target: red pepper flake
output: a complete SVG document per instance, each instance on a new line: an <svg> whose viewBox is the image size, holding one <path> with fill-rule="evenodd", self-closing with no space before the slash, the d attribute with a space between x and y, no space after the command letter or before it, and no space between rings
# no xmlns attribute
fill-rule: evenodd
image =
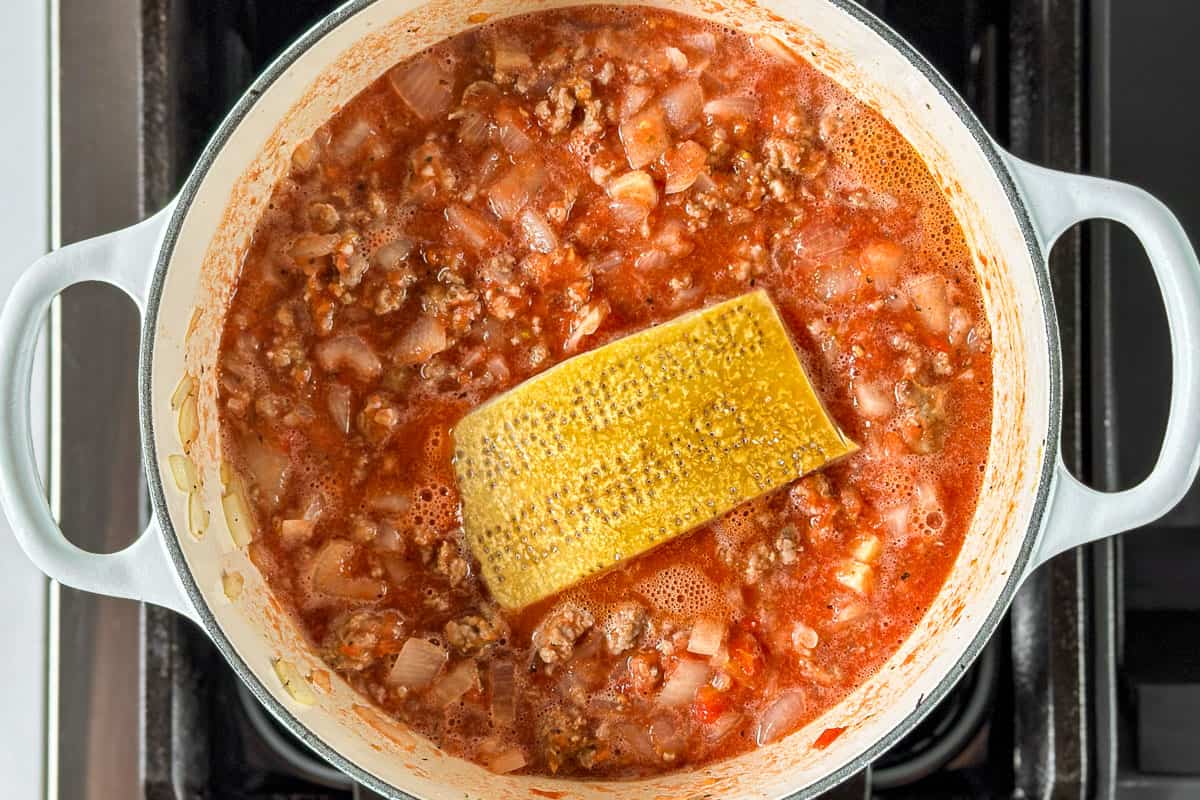
<svg viewBox="0 0 1200 800"><path fill-rule="evenodd" d="M819 750L824 750L843 733L847 729L844 727L832 727L824 730L813 743L813 748Z"/></svg>

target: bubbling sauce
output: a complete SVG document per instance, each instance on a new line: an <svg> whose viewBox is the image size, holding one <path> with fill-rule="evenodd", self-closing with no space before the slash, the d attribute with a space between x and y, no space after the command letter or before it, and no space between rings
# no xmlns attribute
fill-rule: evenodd
<svg viewBox="0 0 1200 800"><path fill-rule="evenodd" d="M989 443L992 382L989 325L963 232L925 163L889 123L782 46L674 13L637 7L589 7L535 13L474 28L394 66L299 146L259 223L222 332L219 403L225 454L241 475L255 519L250 555L331 667L381 709L454 753L502 772L609 777L644 776L715 761L774 741L819 715L880 668L922 617L950 571L974 512ZM757 287L776 303L824 404L861 451L553 597L511 614L495 607L462 538L450 429L469 409L572 355Z"/></svg>

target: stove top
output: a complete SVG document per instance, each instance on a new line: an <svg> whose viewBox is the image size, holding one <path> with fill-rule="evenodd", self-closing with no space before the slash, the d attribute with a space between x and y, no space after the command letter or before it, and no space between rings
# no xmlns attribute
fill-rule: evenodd
<svg viewBox="0 0 1200 800"><path fill-rule="evenodd" d="M1200 497L1195 490L1182 507L1148 533L1062 555L1038 572L1021 591L1001 629L957 688L919 727L866 771L826 797L862 798L1122 797L1163 798L1200 796L1200 731L1195 730L1200 679L1195 647L1200 599L1188 589L1199 549ZM1063 169L1108 172L1144 183L1144 166L1122 154L1139 147L1138 131L1128 120L1181 107L1186 93L1154 102L1130 77L1161 64L1152 31L1171 28L1179 76L1194 99L1198 87L1186 44L1200 31L1200 6L1189 29L1179 3L1165 19L1148 12L1168 0L869 0L865 5L907 37L953 83L1001 144L1034 161ZM153 607L101 605L66 594L71 633L63 634L63 658L99 663L110 634L141 654L139 675L122 675L58 676L59 691L94 714L104 710L111 679L131 697L137 737L97 748L95 738L108 735L92 717L86 729L59 719L59 769L65 797L230 798L289 800L364 797L368 794L285 734L246 693L200 630L170 612ZM143 216L164 205L182 183L209 135L252 78L296 36L337 4L331 0L142 0L132 90L136 105L135 162L118 204L135 200ZM1065 379L1064 459L1078 475L1105 489L1134 482L1140 452L1154 453L1155 409L1166 393L1117 391L1117 386L1147 384L1168 370L1141 349L1164 330L1139 320L1160 312L1148 269L1117 272L1113 264L1142 257L1121 236L1097 224L1065 235L1050 256L1062 335ZM65 502L66 527L79 529L100 510L106 532L145 517L145 501L137 502L136 433L121 427L134 417L119 389L122 371L132 367L135 337L115 356L107 339L103 363L115 365L111 399L83 391L81 364L96 355L96 323L120 340L137 316L87 292L64 298L62 386L78 388L86 403L64 404L62 428L115 455L113 485L125 480L134 504ZM128 791L98 791L85 780L104 758L120 758ZM1191 207L1194 230L1200 230L1195 194L1179 169L1163 173L1168 203ZM1179 155L1200 138L1200 130L1174 119L1157 146ZM87 0L62 0L63 30L85 32L97 5ZM95 472L79 458L64 461L64 485ZM118 423L102 442L92 426L110 403ZM1165 652L1176 642L1181 662L1168 667L1146 655ZM128 15L135 0L103 0L98 4ZM80 236L96 221L76 208ZM123 543L106 534L91 544L110 547Z"/></svg>

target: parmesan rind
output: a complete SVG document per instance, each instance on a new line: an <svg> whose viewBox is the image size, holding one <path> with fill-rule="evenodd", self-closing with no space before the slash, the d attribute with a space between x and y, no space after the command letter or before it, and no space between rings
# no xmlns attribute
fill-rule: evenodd
<svg viewBox="0 0 1200 800"><path fill-rule="evenodd" d="M455 464L466 537L495 600L508 609L523 607L690 530L749 499L779 487L857 449L829 417L808 378L779 315L764 291L756 291L678 318L562 362L467 414L454 428Z"/></svg>

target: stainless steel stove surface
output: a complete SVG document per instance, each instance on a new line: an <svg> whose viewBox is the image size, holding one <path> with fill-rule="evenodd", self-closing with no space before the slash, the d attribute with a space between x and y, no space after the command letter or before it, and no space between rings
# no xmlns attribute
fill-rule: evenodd
<svg viewBox="0 0 1200 800"><path fill-rule="evenodd" d="M991 645L955 691L912 734L829 798L1200 797L1200 667L1195 646L1200 595L1191 586L1200 553L1200 497L1195 490L1180 509L1146 533L1061 556L1029 581ZM1150 185L1200 232L1200 206L1184 169L1155 170L1129 154L1147 150L1138 120L1161 115L1152 151L1195 156L1199 115L1187 101L1198 88L1188 46L1200 33L1200 5L1154 0L871 0L865 4L905 35L952 81L1000 142L1025 157L1060 168L1106 172ZM348 798L366 795L281 731L243 690L201 631L168 611L63 592L62 663L72 667L60 673L56 770L63 798ZM325 0L61 0L60 39L94 36L102 19L122 19L108 34L121 52L104 62L68 59L60 76L63 102L79 100L70 122L82 151L65 150L63 224L67 240L131 221L162 206L181 184L208 136L253 76L305 28L337 4ZM1165 391L1125 390L1167 374L1167 351L1143 317L1161 315L1148 271L1125 269L1141 252L1098 225L1061 239L1051 259L1063 337L1066 407L1063 456L1077 473L1106 488L1133 483L1140 452L1156 453ZM63 518L69 531L102 531L76 540L114 550L147 512L140 494L132 399L136 317L105 293L83 289L64 299L61 429L75 445L62 458ZM102 497L71 493L95 479L95 452L108 453ZM1153 71L1178 79L1144 91ZM96 391L96 363L105 364L108 383ZM102 177L111 192L80 196ZM1168 664L1155 656L1173 648L1182 656ZM1172 54L1162 58L1164 33Z"/></svg>

